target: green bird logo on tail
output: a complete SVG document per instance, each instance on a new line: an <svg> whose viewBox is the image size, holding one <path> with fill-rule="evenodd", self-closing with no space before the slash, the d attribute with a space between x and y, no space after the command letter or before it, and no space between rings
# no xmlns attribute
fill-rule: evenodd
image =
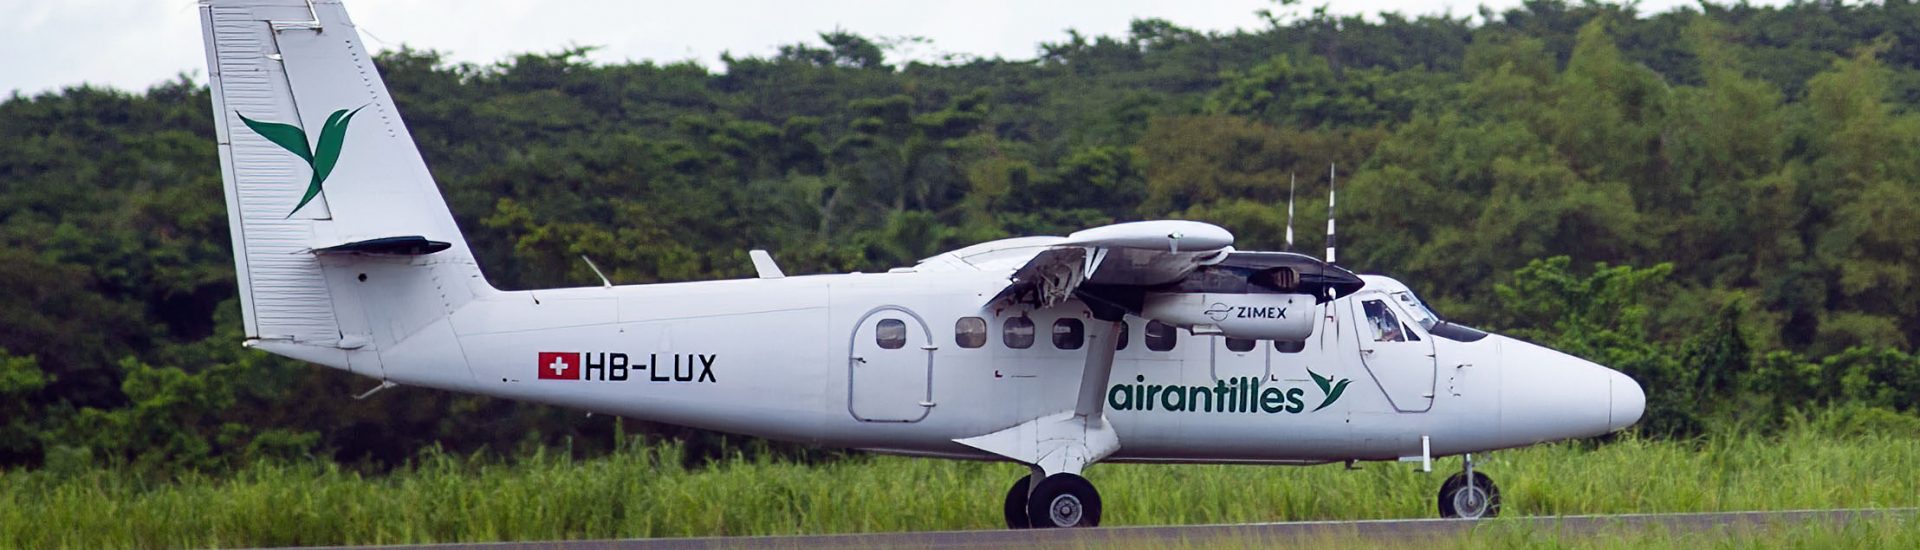
<svg viewBox="0 0 1920 550"><path fill-rule="evenodd" d="M348 125L355 114L366 106L350 110L343 109L333 112L323 125L318 142L310 150L306 132L301 128L288 124L257 121L235 112L248 127L261 136L298 156L310 165L312 176L307 190L296 206L287 214L288 218L305 206L321 192L323 183L338 162Z"/></svg>
<svg viewBox="0 0 1920 550"><path fill-rule="evenodd" d="M1351 379L1341 379L1337 384L1333 383L1334 379L1330 377L1324 377L1308 369L1309 374L1318 387L1324 392L1326 396L1322 403L1312 411L1317 411L1323 409L1332 404L1339 398L1350 383Z"/></svg>

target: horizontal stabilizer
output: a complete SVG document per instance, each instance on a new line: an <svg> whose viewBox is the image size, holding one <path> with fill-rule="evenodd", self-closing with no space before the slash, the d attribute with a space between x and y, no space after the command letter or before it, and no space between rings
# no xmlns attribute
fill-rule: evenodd
<svg viewBox="0 0 1920 550"><path fill-rule="evenodd" d="M451 247L451 243L430 240L420 236L401 236L370 239L312 250L316 254L355 254L420 256L442 251Z"/></svg>

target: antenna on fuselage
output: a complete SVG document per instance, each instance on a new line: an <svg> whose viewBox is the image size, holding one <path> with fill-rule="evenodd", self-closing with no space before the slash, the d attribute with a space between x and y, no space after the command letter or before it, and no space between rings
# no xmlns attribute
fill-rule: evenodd
<svg viewBox="0 0 1920 550"><path fill-rule="evenodd" d="M1288 251L1294 250L1294 237L1293 228L1295 195L1295 191L1297 184L1297 178L1295 174L1290 173L1290 181L1286 228L1285 237L1286 247Z"/></svg>
<svg viewBox="0 0 1920 550"><path fill-rule="evenodd" d="M601 279L604 288L612 288L613 286L607 277L589 257L583 254L581 258L596 275Z"/></svg>

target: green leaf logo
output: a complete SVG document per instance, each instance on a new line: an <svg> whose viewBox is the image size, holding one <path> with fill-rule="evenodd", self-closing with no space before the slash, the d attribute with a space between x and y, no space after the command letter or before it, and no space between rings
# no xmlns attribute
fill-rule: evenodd
<svg viewBox="0 0 1920 550"><path fill-rule="evenodd" d="M262 137L298 156L310 166L312 175L308 188L299 203L287 214L288 218L305 206L321 192L323 183L338 162L347 127L354 115L366 106L350 110L343 109L333 112L323 125L318 142L310 150L306 131L290 124L257 121L235 112L247 126Z"/></svg>
<svg viewBox="0 0 1920 550"><path fill-rule="evenodd" d="M1316 384L1326 395L1322 403L1312 411L1317 411L1323 409L1332 404L1339 398L1350 383L1351 379L1341 379L1337 384L1333 384L1333 377L1324 377L1308 369L1310 375Z"/></svg>

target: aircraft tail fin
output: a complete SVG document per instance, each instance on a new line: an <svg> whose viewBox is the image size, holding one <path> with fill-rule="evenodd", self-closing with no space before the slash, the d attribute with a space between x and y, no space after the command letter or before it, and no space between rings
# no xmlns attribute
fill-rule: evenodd
<svg viewBox="0 0 1920 550"><path fill-rule="evenodd" d="M224 187L248 339L279 354L288 346L298 346L303 359L344 368L351 350L386 348L423 330L481 292L490 290L358 33L338 0L203 0L200 5Z"/></svg>

